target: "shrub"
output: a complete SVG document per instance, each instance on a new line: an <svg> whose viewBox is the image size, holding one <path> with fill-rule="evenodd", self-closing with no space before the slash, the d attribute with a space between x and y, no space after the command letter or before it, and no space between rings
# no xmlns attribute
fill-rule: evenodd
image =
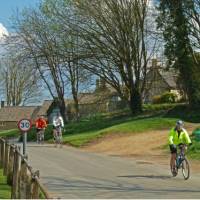
<svg viewBox="0 0 200 200"><path fill-rule="evenodd" d="M161 95L155 96L153 98L153 102L154 104L165 103L174 103L176 102L178 98L177 94L170 92L166 92Z"/></svg>
<svg viewBox="0 0 200 200"><path fill-rule="evenodd" d="M162 103L161 100L161 95L156 95L158 96L154 96L152 101L154 105L155 104L159 104Z"/></svg>

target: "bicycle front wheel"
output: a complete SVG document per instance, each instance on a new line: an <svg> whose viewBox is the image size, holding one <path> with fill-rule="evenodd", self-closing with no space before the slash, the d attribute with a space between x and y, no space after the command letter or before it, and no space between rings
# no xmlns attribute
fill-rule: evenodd
<svg viewBox="0 0 200 200"><path fill-rule="evenodd" d="M185 180L189 179L190 175L190 166L188 160L185 158L182 162L182 173Z"/></svg>

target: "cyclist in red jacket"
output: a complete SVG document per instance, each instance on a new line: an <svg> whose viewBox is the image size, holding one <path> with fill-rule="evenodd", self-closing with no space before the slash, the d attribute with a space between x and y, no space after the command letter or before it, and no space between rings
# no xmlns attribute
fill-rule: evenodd
<svg viewBox="0 0 200 200"><path fill-rule="evenodd" d="M44 133L47 126L46 119L45 121L44 116L39 116L39 117L36 121L36 122L35 126L36 124L37 138L37 142L39 143L43 141L44 141Z"/></svg>

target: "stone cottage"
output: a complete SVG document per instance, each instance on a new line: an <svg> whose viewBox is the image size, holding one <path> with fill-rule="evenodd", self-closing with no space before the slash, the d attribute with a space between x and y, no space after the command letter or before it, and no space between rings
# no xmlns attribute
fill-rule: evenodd
<svg viewBox="0 0 200 200"><path fill-rule="evenodd" d="M156 59L153 59L152 61L152 65L149 70L146 77L146 84L143 96L143 99L144 103L151 103L153 99L154 96L160 95L164 93L164 92L168 92L173 91L179 94L178 84L177 83L177 79L178 77L176 72L172 70L168 71L165 70L159 66Z"/></svg>

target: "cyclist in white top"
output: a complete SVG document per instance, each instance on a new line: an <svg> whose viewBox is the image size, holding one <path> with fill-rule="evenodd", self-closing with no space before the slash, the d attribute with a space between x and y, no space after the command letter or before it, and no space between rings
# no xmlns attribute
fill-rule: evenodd
<svg viewBox="0 0 200 200"><path fill-rule="evenodd" d="M56 143L57 145L57 143L61 144L62 142L62 128L64 128L64 122L62 116L61 117L60 113L56 113L58 114L53 118L53 133L54 139Z"/></svg>

